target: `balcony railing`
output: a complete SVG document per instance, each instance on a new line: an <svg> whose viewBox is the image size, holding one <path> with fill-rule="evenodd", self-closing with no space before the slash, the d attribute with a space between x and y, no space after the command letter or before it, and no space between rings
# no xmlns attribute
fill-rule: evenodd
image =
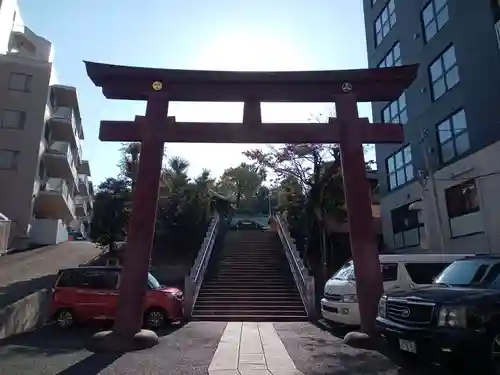
<svg viewBox="0 0 500 375"><path fill-rule="evenodd" d="M67 183L64 179L58 178L48 178L41 181L40 184L40 191L58 193L64 198L72 214L74 214L74 206L75 204L73 199L70 194L70 190Z"/></svg>
<svg viewBox="0 0 500 375"><path fill-rule="evenodd" d="M54 108L53 117L54 119L58 119L66 121L70 123L72 127L73 133L77 142L77 144L79 140L76 119L73 108L64 106L57 106Z"/></svg>
<svg viewBox="0 0 500 375"><path fill-rule="evenodd" d="M40 189L41 191L52 192L59 192L66 199L69 195L69 189L68 185L64 179L58 178L48 178L45 180L40 182Z"/></svg>
<svg viewBox="0 0 500 375"><path fill-rule="evenodd" d="M51 153L63 155L67 158L69 165L74 169L75 165L73 157L71 150L70 144L66 142L60 141L52 141L47 144L47 150Z"/></svg>
<svg viewBox="0 0 500 375"><path fill-rule="evenodd" d="M75 196L74 200L75 204L75 205L80 206L85 206L85 199L83 197L79 196Z"/></svg>

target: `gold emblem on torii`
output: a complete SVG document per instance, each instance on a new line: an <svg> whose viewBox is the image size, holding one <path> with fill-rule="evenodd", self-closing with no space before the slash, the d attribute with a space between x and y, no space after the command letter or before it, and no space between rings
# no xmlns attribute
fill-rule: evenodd
<svg viewBox="0 0 500 375"><path fill-rule="evenodd" d="M152 87L154 91L158 91L162 90L163 86L162 82L158 81L155 81L152 83Z"/></svg>

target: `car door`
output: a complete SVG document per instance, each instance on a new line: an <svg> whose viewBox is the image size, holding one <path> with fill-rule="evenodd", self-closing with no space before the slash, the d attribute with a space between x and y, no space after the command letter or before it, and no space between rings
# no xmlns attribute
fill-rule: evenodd
<svg viewBox="0 0 500 375"><path fill-rule="evenodd" d="M85 270L82 274L82 280L81 287L78 291L79 296L79 309L86 320L87 319L96 319L100 320L105 319L109 319L113 317L113 300L116 300L118 294L116 288L118 278L116 276L114 287L112 287L112 283L113 277L110 277L110 273L102 270Z"/></svg>

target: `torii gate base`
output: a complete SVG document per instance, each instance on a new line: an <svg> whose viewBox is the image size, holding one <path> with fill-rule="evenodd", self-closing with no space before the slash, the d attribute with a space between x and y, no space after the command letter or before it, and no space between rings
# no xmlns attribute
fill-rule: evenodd
<svg viewBox="0 0 500 375"><path fill-rule="evenodd" d="M363 332L370 335L373 331L378 301L383 290L377 247L374 232L368 183L366 177L363 143L400 143L404 139L400 124L370 124L368 120L358 118L357 101L391 101L397 99L416 76L418 66L378 69L320 72L284 72L262 73L183 71L116 66L86 62L87 72L96 85L102 87L105 97L112 99L148 100L146 116L136 116L135 121L101 121L100 139L104 141L142 141L137 179L133 199L132 216L128 232L128 243L123 266L118 309L113 332L100 333L93 339L94 349L120 351L134 350L149 347L157 343L158 337L151 331L141 331L143 309L150 255L153 239L164 142L259 143L339 143L350 232L351 251L354 260L362 327ZM244 101L243 124L177 123L174 118L168 116L168 101L207 101ZM266 101L335 102L337 115L326 124L266 124L261 121L260 103Z"/></svg>

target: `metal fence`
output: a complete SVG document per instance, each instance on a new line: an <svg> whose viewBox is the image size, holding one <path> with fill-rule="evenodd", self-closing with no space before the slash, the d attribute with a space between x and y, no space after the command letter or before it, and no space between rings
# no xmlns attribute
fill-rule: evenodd
<svg viewBox="0 0 500 375"><path fill-rule="evenodd" d="M12 221L7 218L7 217L0 213L0 253L7 251L9 243L9 239Z"/></svg>

